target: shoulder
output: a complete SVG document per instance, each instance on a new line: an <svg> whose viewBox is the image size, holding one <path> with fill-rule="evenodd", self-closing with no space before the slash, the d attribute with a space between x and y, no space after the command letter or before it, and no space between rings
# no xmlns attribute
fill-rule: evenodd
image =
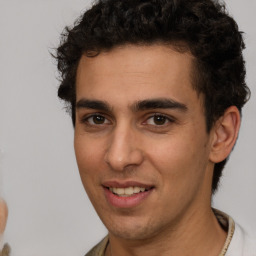
<svg viewBox="0 0 256 256"><path fill-rule="evenodd" d="M106 236L106 237L91 249L85 256L104 256L104 253L108 243L108 236Z"/></svg>
<svg viewBox="0 0 256 256"><path fill-rule="evenodd" d="M256 240L254 235L254 237L243 229L239 224L235 223L235 230L233 236L226 254L226 256L256 256Z"/></svg>
<svg viewBox="0 0 256 256"><path fill-rule="evenodd" d="M225 213L216 209L213 209L213 211L220 224L223 228L223 229L227 231L227 238L225 242L224 246L220 255L231 256L256 256L256 235L254 234L249 233L237 223L234 221L232 217Z"/></svg>

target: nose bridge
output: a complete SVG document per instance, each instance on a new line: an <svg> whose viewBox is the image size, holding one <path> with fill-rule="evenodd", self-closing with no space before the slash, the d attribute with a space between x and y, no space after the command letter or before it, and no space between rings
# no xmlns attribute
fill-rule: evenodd
<svg viewBox="0 0 256 256"><path fill-rule="evenodd" d="M136 134L136 130L126 123L123 123L116 126L111 135L108 148L106 153L105 160L111 167L114 170L121 171L125 169L125 167L133 165L139 165L143 159L143 155L141 150L138 146L138 142Z"/></svg>

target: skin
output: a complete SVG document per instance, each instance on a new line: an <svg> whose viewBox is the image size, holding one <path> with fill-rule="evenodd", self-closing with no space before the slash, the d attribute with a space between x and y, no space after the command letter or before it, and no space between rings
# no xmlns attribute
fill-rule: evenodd
<svg viewBox="0 0 256 256"><path fill-rule="evenodd" d="M7 206L5 202L1 197L0 199L0 235L2 235L4 231L6 224L8 213L8 211Z"/></svg>
<svg viewBox="0 0 256 256"><path fill-rule="evenodd" d="M219 225L211 209L211 185L214 163L223 160L229 153L236 138L239 124L239 115L235 108L230 109L211 131L207 134L203 105L203 97L192 88L191 77L193 57L190 53L178 53L170 47L161 45L143 46L126 45L101 54L92 58L82 56L77 71L76 93L77 102L74 147L80 174L84 187L95 209L109 232L109 244L106 255L157 255L161 250L161 255L219 255L227 235ZM150 185L153 189L148 197L135 207L121 208L111 205L106 199L103 184L113 180L118 182L135 181ZM165 108L136 108L138 102L153 100L159 101L168 100L178 103L179 107ZM83 104L89 101L103 102L107 107L103 109L97 106ZM232 124L236 124L236 128L232 129ZM160 119L160 124L156 122ZM158 119L153 118L157 115Z"/></svg>

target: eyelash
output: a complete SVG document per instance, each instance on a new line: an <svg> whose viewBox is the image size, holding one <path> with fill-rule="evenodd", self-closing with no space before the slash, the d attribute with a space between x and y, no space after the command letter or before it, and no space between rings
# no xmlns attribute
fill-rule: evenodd
<svg viewBox="0 0 256 256"><path fill-rule="evenodd" d="M99 117L104 118L104 121L108 120L108 123L111 123L107 117L104 116L106 115L99 113L95 113L91 114L81 118L80 122L89 126L99 126L104 125L104 123L102 124L91 124L89 121L89 119Z"/></svg>
<svg viewBox="0 0 256 256"><path fill-rule="evenodd" d="M147 123L149 120L149 119L153 119L157 117L157 118L161 117L159 118L164 118L164 124L150 124L148 125L156 126L156 128L160 128L165 126L169 124L166 124L166 122L169 123L173 123L175 120L172 118L166 115L158 113L154 113L153 115L149 116L146 120Z"/></svg>
<svg viewBox="0 0 256 256"><path fill-rule="evenodd" d="M174 123L175 121L175 119L169 116L159 113L154 113L153 115L151 114L150 116L146 117L146 120L141 123L144 125L150 125L148 126L153 127L156 129L160 129L167 126L169 122L170 123ZM100 127L100 126L112 124L112 120L111 122L110 118L106 117L105 114L98 113L94 113L81 118L80 122L88 126L95 127ZM162 124L150 124L148 123L150 119L156 118L157 117L164 118L164 123ZM92 118L96 118L97 117L104 118L104 122L105 123L100 124L92 123L91 124L89 120ZM105 122L106 120L107 122L106 124Z"/></svg>

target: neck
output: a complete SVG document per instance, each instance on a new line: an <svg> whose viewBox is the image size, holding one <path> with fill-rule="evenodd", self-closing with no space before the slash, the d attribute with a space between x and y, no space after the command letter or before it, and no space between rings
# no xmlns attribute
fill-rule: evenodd
<svg viewBox="0 0 256 256"><path fill-rule="evenodd" d="M147 239L136 241L128 240L117 237L109 233L109 245L106 252L106 256L115 256L119 255L128 256L133 256L146 255L150 256L159 255L160 250L162 256L172 255L179 256L187 256L191 255L204 256L206 255L211 256L218 256L224 244L227 235L223 229L220 226L215 216L210 207L205 211L193 211L187 214L183 222L162 232L156 236Z"/></svg>

